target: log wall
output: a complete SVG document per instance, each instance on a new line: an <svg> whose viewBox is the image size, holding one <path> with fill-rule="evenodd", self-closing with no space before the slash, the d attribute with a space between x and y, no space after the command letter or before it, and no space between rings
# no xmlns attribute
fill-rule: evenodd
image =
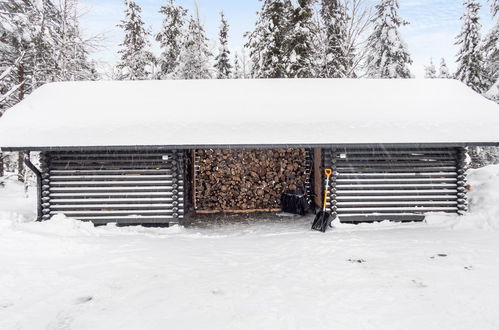
<svg viewBox="0 0 499 330"><path fill-rule="evenodd" d="M356 222L386 220L399 220L404 221L423 220L427 212L463 213L467 211L466 187L466 151L461 148L403 149L392 148L388 149L355 149L335 148L323 150L324 164L334 170L330 188L331 194L328 200L328 205L333 217L338 216L342 222Z"/></svg>
<svg viewBox="0 0 499 330"><path fill-rule="evenodd" d="M61 213L76 219L102 224L113 222L121 224L166 224L177 223L184 215L184 152L174 151L151 150L149 151L74 151L46 152L41 154L43 220L47 220L56 214Z"/></svg>

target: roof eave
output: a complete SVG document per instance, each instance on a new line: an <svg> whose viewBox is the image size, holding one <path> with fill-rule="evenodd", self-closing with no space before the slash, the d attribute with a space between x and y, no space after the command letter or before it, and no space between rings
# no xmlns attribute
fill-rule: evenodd
<svg viewBox="0 0 499 330"><path fill-rule="evenodd" d="M291 148L440 148L488 146L494 146L499 147L499 142L452 142L438 143L440 142L430 143L351 143L311 144L223 144L189 145L138 145L106 146L39 146L35 147L31 146L17 147L4 147L0 148L2 152L55 151L60 151L115 150L180 150L203 149L268 149Z"/></svg>

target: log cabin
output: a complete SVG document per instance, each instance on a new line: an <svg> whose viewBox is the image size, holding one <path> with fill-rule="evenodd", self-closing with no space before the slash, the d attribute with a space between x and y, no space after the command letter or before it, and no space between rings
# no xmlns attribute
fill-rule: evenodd
<svg viewBox="0 0 499 330"><path fill-rule="evenodd" d="M328 206L333 218L352 223L388 220L401 221L420 221L430 212L466 213L467 209L467 148L477 146L495 146L499 144L499 107L456 80L296 79L268 80L119 81L66 82L46 84L6 112L0 121L0 145L3 151L25 152L26 164L38 177L38 220L47 220L59 213L99 225L108 223L165 225L179 223L198 214L229 213L279 212L280 198L285 191L301 191L311 204L321 204L324 167L333 169ZM39 155L39 165L31 161L31 154Z"/></svg>

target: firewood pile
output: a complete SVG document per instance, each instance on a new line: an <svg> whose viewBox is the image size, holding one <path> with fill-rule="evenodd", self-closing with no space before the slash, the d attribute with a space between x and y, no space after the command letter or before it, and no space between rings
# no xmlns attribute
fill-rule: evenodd
<svg viewBox="0 0 499 330"><path fill-rule="evenodd" d="M307 152L303 149L242 150L224 149L226 150L195 150L195 191L196 207L198 211L226 212L276 210L280 209L280 197L283 192L289 190L300 190L304 191L307 179Z"/></svg>

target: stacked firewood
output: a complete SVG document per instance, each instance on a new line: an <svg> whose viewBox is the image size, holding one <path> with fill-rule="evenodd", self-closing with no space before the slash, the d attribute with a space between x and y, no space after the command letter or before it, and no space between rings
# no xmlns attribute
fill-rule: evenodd
<svg viewBox="0 0 499 330"><path fill-rule="evenodd" d="M198 167L195 172L195 194L197 210L216 211L245 211L274 210L279 209L281 193L288 190L300 190L304 191L306 179L306 151L302 149L243 150L226 149L222 150L195 150L195 156Z"/></svg>

